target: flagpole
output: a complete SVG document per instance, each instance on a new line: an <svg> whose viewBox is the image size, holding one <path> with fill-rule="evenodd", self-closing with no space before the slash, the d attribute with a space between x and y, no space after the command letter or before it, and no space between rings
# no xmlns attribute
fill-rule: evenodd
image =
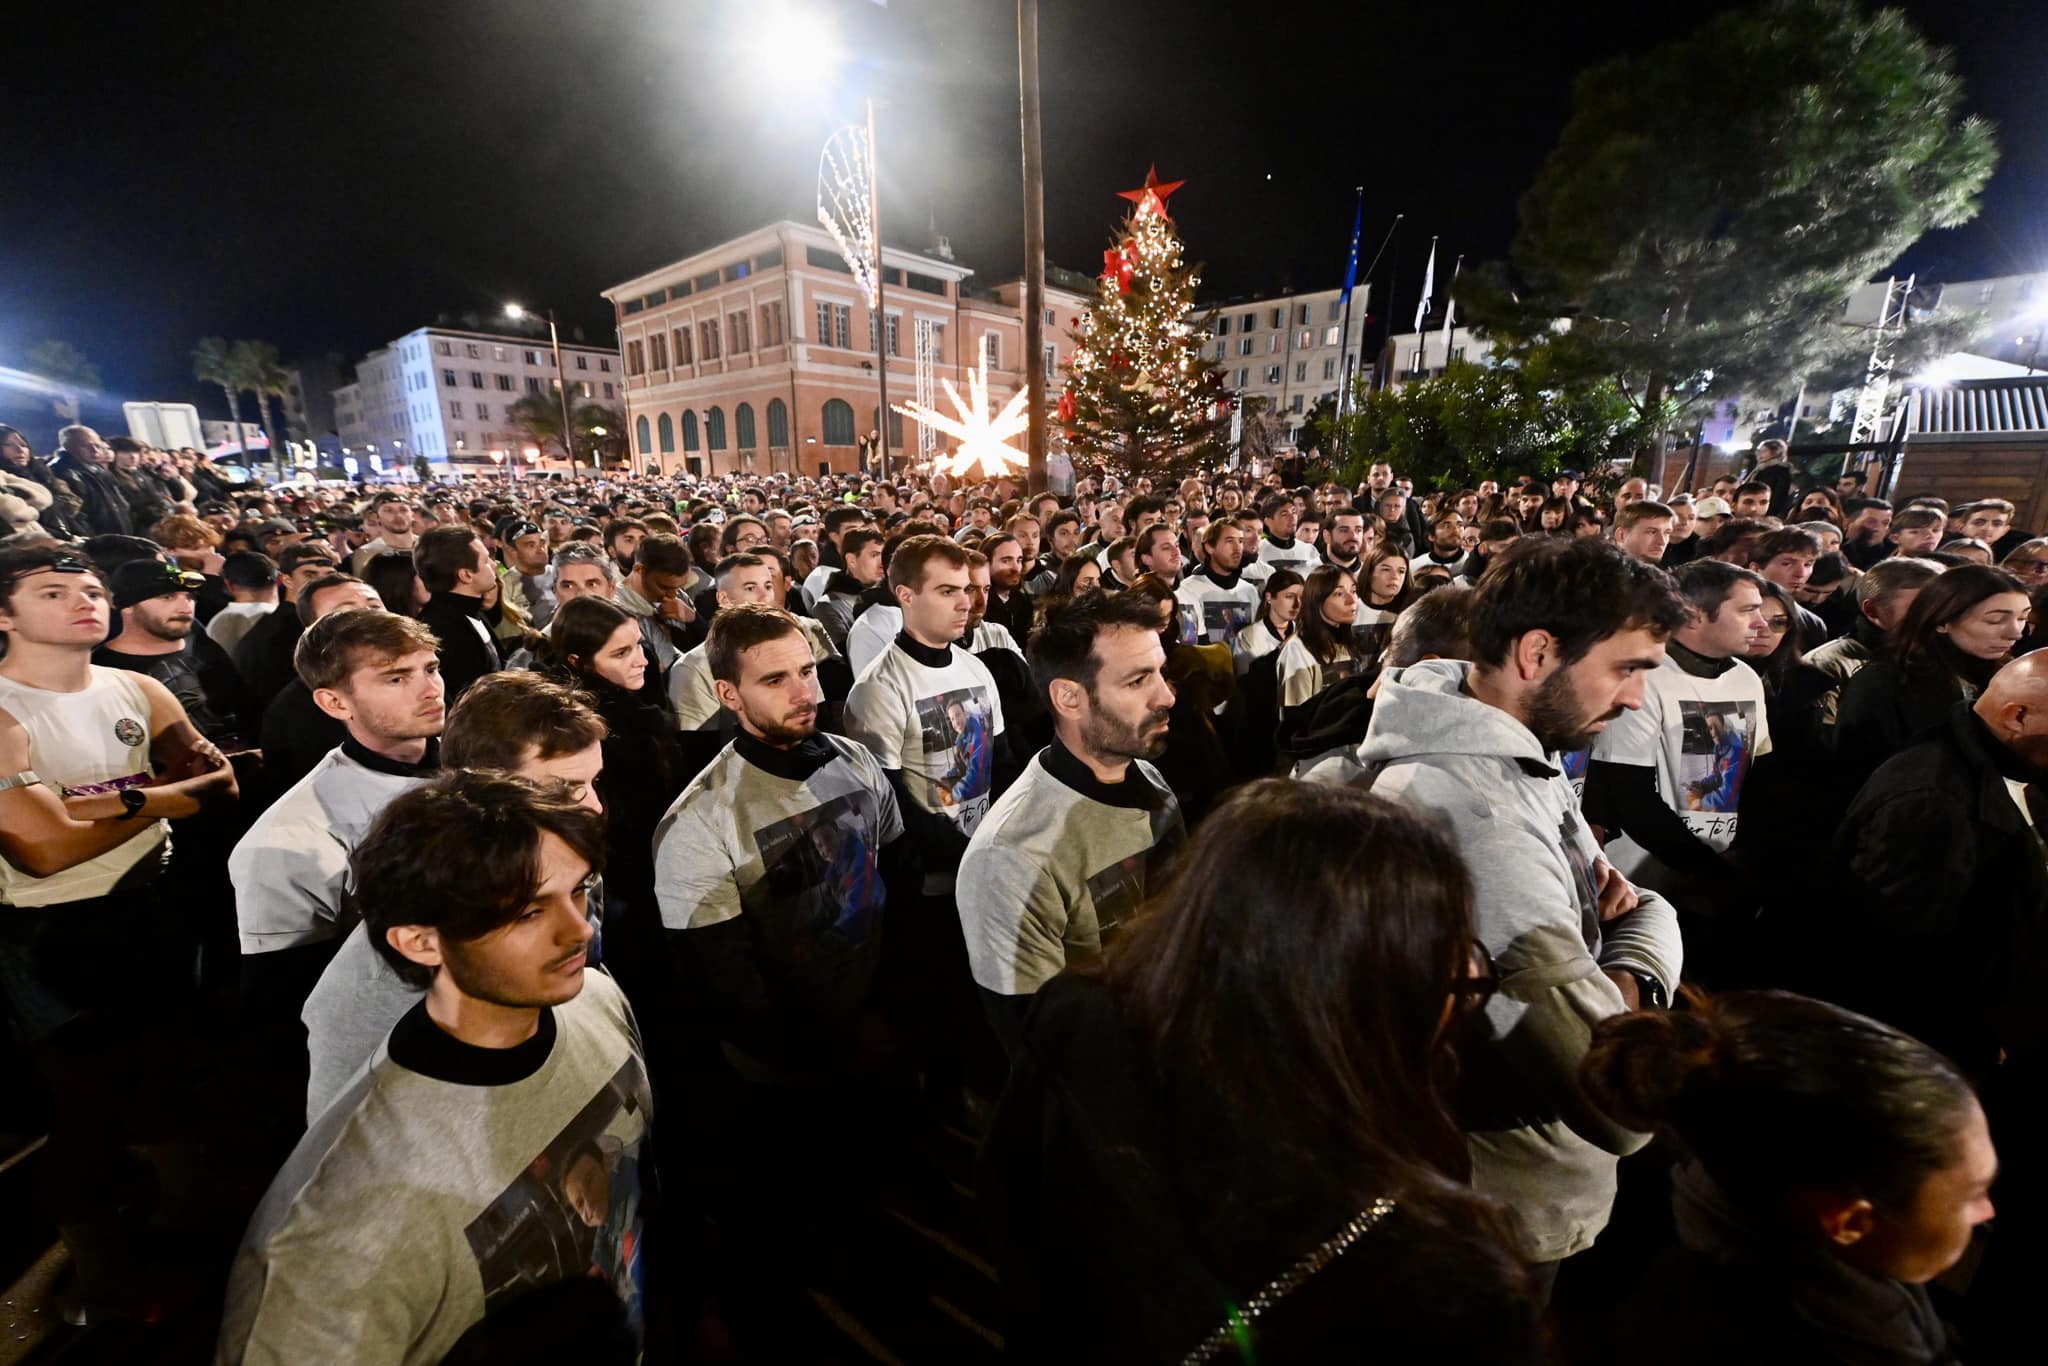
<svg viewBox="0 0 2048 1366"><path fill-rule="evenodd" d="M1348 436L1343 423L1347 414L1351 384L1351 359L1348 353L1351 341L1352 296L1355 291L1357 258L1362 220L1363 185L1355 188L1356 200L1354 224L1340 338L1340 387L1337 404L1335 432L1339 454L1348 454Z"/></svg>
<svg viewBox="0 0 2048 1366"><path fill-rule="evenodd" d="M1421 373L1418 378L1426 377L1427 371L1426 336L1426 326L1432 300L1434 277L1434 261L1439 238L1433 235L1426 263L1423 284L1413 325L1418 337L1418 353L1421 363L1418 367ZM1398 349L1393 359L1394 366L1399 367Z"/></svg>
<svg viewBox="0 0 2048 1366"><path fill-rule="evenodd" d="M1398 284L1398 252L1389 261L1389 286L1385 311L1385 324L1382 330L1382 353L1386 351L1391 342L1391 331ZM1393 363L1389 362L1384 378L1381 373L1380 357L1376 355L1374 367L1374 387L1381 389L1391 387ZM1390 227L1389 238L1391 239L1403 216L1397 214L1394 224Z"/></svg>
<svg viewBox="0 0 2048 1366"><path fill-rule="evenodd" d="M1461 253L1455 260L1452 279L1447 290L1445 316L1443 326L1443 337L1445 349L1445 368L1447 371L1452 359L1452 351L1455 304L1455 288L1462 265L1463 257Z"/></svg>

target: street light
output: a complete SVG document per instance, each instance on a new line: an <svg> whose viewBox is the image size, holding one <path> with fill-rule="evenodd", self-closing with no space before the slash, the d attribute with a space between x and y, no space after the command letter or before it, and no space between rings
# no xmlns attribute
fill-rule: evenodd
<svg viewBox="0 0 2048 1366"><path fill-rule="evenodd" d="M545 313L558 379L558 392L564 429L563 440L571 477L576 474L577 464L573 444L573 429L571 424L569 395L554 312L551 308ZM515 301L505 304L505 315L514 320L524 320L532 315Z"/></svg>

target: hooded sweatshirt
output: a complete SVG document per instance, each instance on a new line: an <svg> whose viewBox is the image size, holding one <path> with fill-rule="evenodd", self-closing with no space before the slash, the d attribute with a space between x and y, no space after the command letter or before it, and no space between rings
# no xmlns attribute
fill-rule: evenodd
<svg viewBox="0 0 2048 1366"><path fill-rule="evenodd" d="M1602 924L1594 868L1599 852L1560 764L1515 717L1468 694L1469 662L1431 660L1385 674L1365 739L1355 753L1324 760L1306 774L1311 780L1358 783L1403 807L1430 813L1444 823L1473 875L1477 934L1495 960L1502 987L1487 1007L1481 1040L1466 1050L1458 1110L1473 1158L1473 1185L1514 1210L1527 1259L1552 1262L1589 1247L1609 1219L1619 1159L1649 1140L1609 1120L1580 1091L1576 1076L1595 1023L1626 1008L1620 990L1602 969L1620 969L1655 978L1669 995L1680 980L1682 953L1675 911L1660 896L1643 889L1636 910Z"/></svg>

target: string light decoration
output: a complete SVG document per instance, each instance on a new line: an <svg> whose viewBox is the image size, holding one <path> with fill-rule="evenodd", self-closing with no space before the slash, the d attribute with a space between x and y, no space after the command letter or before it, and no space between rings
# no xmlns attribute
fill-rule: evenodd
<svg viewBox="0 0 2048 1366"><path fill-rule="evenodd" d="M1199 267L1187 265L1166 201L1184 182L1161 182L1153 167L1140 187L1118 193L1133 204L1105 258L1095 297L1073 327L1074 350L1065 366L1065 382L1055 413L1063 435L1075 454L1097 459L1125 474L1173 473L1226 455L1231 399L1221 372L1206 364L1200 350L1214 328L1213 318L1192 317L1194 293L1200 282Z"/></svg>
<svg viewBox="0 0 2048 1366"><path fill-rule="evenodd" d="M891 405L893 410L929 429L951 436L960 443L952 452L935 457L935 468L953 477L968 476L978 469L982 477L991 479L1018 472L1028 466L1028 455L1008 443L1027 429L1028 390L1020 388L994 416L990 417L986 357L981 366L967 373L969 396L964 402L951 380L941 377L939 382L958 417L937 411L916 400L907 405Z"/></svg>

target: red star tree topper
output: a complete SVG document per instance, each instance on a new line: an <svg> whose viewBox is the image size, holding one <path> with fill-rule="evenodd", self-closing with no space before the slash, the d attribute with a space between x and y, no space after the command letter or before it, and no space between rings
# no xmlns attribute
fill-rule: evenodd
<svg viewBox="0 0 2048 1366"><path fill-rule="evenodd" d="M1185 182L1161 182L1154 167L1141 187L1118 194L1133 204L1105 258L1096 296L1074 326L1075 345L1057 411L1076 458L1092 457L1126 475L1175 473L1219 459L1226 453L1230 403L1221 372L1206 364L1201 349L1213 332L1213 317L1197 317L1193 310L1200 269L1184 262L1176 227L1166 208L1167 199Z"/></svg>

